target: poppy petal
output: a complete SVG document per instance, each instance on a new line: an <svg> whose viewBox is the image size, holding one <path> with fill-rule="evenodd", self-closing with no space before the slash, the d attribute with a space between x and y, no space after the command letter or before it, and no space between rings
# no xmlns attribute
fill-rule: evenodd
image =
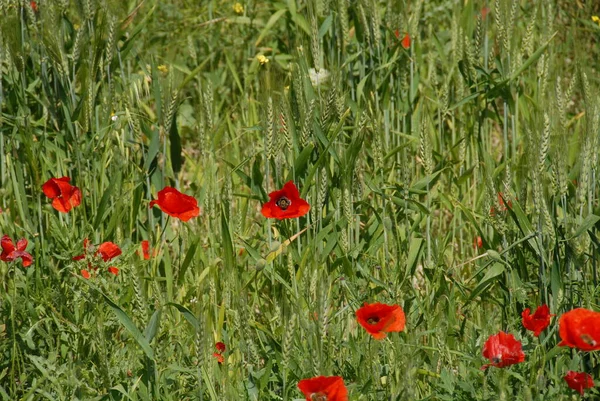
<svg viewBox="0 0 600 401"><path fill-rule="evenodd" d="M158 192L158 200L151 201L149 205L150 208L157 204L164 213L179 219L185 222L200 214L200 210L197 201L194 197L181 193L177 189L167 186Z"/></svg>
<svg viewBox="0 0 600 401"><path fill-rule="evenodd" d="M19 251L25 251L26 247L27 249L28 241L24 238L23 238L19 240L18 239L16 249Z"/></svg>
<svg viewBox="0 0 600 401"><path fill-rule="evenodd" d="M4 252L9 253L14 251L15 247L12 240L8 235L4 235L0 240L0 244Z"/></svg>
<svg viewBox="0 0 600 401"><path fill-rule="evenodd" d="M341 376L328 376L330 377L321 376L317 377L300 380L298 383L298 387L305 397L307 401L310 401L316 399L322 399L320 397L329 401L348 401L348 393Z"/></svg>
<svg viewBox="0 0 600 401"><path fill-rule="evenodd" d="M122 252L118 245L111 242L104 242L99 246L97 251L105 262L106 262L122 254Z"/></svg>
<svg viewBox="0 0 600 401"><path fill-rule="evenodd" d="M490 336L485 343L483 348L482 355L491 361L490 365L500 368L523 362L525 359L525 355L522 350L522 345L520 341L516 340L513 335L503 332L499 332L498 334Z"/></svg>
<svg viewBox="0 0 600 401"><path fill-rule="evenodd" d="M275 218L280 220L285 219L301 217L308 213L310 206L305 200L300 198L299 191L292 181L288 181L281 190L273 191L269 195L270 200L262 206L261 213L267 218Z"/></svg>
<svg viewBox="0 0 600 401"><path fill-rule="evenodd" d="M585 389L594 387L594 382L592 376L584 372L568 371L564 378L570 388L574 390L579 392L582 397Z"/></svg>
<svg viewBox="0 0 600 401"><path fill-rule="evenodd" d="M366 303L356 311L357 322L374 338L379 340L385 338L388 332L399 332L404 330L405 326L405 313L399 305L390 305L379 303L370 304Z"/></svg>
<svg viewBox="0 0 600 401"><path fill-rule="evenodd" d="M142 240L141 243L143 255L144 260L149 260L150 258L150 250L149 241L147 240Z"/></svg>

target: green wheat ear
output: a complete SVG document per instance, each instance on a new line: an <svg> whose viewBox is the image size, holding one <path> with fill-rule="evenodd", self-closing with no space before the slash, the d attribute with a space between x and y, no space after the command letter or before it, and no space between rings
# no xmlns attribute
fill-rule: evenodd
<svg viewBox="0 0 600 401"><path fill-rule="evenodd" d="M337 0L337 7L342 35L343 43L343 49L349 44L350 40L350 34L349 29L348 16L349 0Z"/></svg>
<svg viewBox="0 0 600 401"><path fill-rule="evenodd" d="M276 152L276 148L274 128L275 124L275 116L273 108L273 102L272 97L269 97L267 102L266 119L266 128L265 133L266 149L267 159L274 159Z"/></svg>
<svg viewBox="0 0 600 401"><path fill-rule="evenodd" d="M314 68L318 73L322 68L322 58L318 27L317 16L313 14L310 18L311 28L311 48L313 60Z"/></svg>

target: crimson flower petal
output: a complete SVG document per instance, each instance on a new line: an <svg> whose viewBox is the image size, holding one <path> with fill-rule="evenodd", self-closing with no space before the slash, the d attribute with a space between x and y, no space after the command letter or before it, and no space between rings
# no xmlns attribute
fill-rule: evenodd
<svg viewBox="0 0 600 401"><path fill-rule="evenodd" d="M99 253L103 260L106 262L122 254L122 252L118 245L111 242L104 242L98 247L97 254Z"/></svg>
<svg viewBox="0 0 600 401"><path fill-rule="evenodd" d="M491 366L489 365L501 368L523 362L525 358L525 355L522 350L522 345L520 341L516 340L513 335L501 331L498 334L490 336L484 345L482 354L485 358L489 359L491 363L483 367Z"/></svg>
<svg viewBox="0 0 600 401"><path fill-rule="evenodd" d="M522 324L526 329L534 332L534 336L538 337L544 329L545 330L549 325L551 317L554 316L549 313L549 307L546 305L542 305L538 307L533 315L530 314L530 308L525 309L522 313Z"/></svg>
<svg viewBox="0 0 600 401"><path fill-rule="evenodd" d="M594 387L594 382L592 376L584 372L568 371L564 378L570 388L579 392L583 397L585 389Z"/></svg>
<svg viewBox="0 0 600 401"><path fill-rule="evenodd" d="M25 251L28 241L23 238L17 241L17 247L14 246L14 242L12 240L8 235L4 235L0 240L0 244L2 248L2 252L0 254L0 260L7 262L11 262L15 260L20 258L22 262L23 267L27 267L31 265L33 261L32 255Z"/></svg>
<svg viewBox="0 0 600 401"><path fill-rule="evenodd" d="M62 177L60 178L52 178L42 185L42 190L45 195L52 200L52 206L58 211L64 213L69 212L72 208L80 205L81 201L81 192L78 187L73 186L69 184L70 178L68 177Z"/></svg>
<svg viewBox="0 0 600 401"><path fill-rule="evenodd" d="M224 362L224 356L222 354L218 353L213 353L213 357L215 357L216 358L218 363L221 364L225 363Z"/></svg>
<svg viewBox="0 0 600 401"><path fill-rule="evenodd" d="M182 193L172 187L168 186L158 192L158 200L152 200L148 206L152 207L157 204L163 212L171 216L179 219L185 222L200 214L200 209L197 200L193 197Z"/></svg>
<svg viewBox="0 0 600 401"><path fill-rule="evenodd" d="M8 235L5 235L1 238L0 243L4 254L5 253L9 253L14 251L15 247L12 240Z"/></svg>
<svg viewBox="0 0 600 401"><path fill-rule="evenodd" d="M149 260L150 258L150 248L149 241L147 240L142 240L141 243L143 253L143 257L145 260Z"/></svg>
<svg viewBox="0 0 600 401"><path fill-rule="evenodd" d="M405 313L399 305L390 305L379 303L370 304L365 303L363 307L359 308L356 313L358 323L374 338L379 340L385 338L388 332L400 332L404 330L405 326Z"/></svg>
<svg viewBox="0 0 600 401"><path fill-rule="evenodd" d="M328 377L322 376L300 380L298 387L305 397L307 401L317 400L338 401L348 401L348 393L343 381L343 378L339 376L330 376Z"/></svg>
<svg viewBox="0 0 600 401"><path fill-rule="evenodd" d="M411 45L411 39L409 34L407 32L401 42L402 47L405 49L409 49Z"/></svg>
<svg viewBox="0 0 600 401"><path fill-rule="evenodd" d="M576 308L560 316L559 321L559 334L562 341L557 345L562 346L567 346L585 351L591 351L600 350L600 312L597 312L583 308Z"/></svg>
<svg viewBox="0 0 600 401"><path fill-rule="evenodd" d="M262 206L261 212L265 218L275 218L280 220L285 219L301 217L307 214L310 209L310 205L305 200L300 198L299 192L293 181L288 181L281 190L271 192L269 195L270 200Z"/></svg>

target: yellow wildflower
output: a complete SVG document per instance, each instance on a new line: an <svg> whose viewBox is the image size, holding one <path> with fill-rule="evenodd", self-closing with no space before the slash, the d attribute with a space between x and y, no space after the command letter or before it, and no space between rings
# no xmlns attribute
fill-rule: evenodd
<svg viewBox="0 0 600 401"><path fill-rule="evenodd" d="M238 2L237 1L234 5L233 3L233 8L232 6L234 13L240 15L244 13L244 8L242 4Z"/></svg>
<svg viewBox="0 0 600 401"><path fill-rule="evenodd" d="M256 58L261 65L264 65L268 63L269 61L269 59L263 55L261 54L260 54L256 56Z"/></svg>
<svg viewBox="0 0 600 401"><path fill-rule="evenodd" d="M157 67L158 71L159 71L164 74L168 73L168 67L165 65L158 65Z"/></svg>
<svg viewBox="0 0 600 401"><path fill-rule="evenodd" d="M596 16L592 16L591 18L593 22L598 23L600 26L600 17Z"/></svg>

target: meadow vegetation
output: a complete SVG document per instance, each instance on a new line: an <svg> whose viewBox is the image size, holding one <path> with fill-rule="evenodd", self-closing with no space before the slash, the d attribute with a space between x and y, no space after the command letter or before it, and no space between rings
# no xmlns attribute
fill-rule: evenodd
<svg viewBox="0 0 600 401"><path fill-rule="evenodd" d="M586 372L600 381L598 353L559 346L558 316L578 307L599 311L600 213L599 194L600 77L600 3L580 0L285 0L260 1L0 0L0 233L15 241L15 258L0 262L0 400L303 400L298 381L320 375L342 377L351 400L569 400L582 398L563 379L568 371ZM356 311L367 302L402 306L407 326L377 341L357 322ZM262 216L262 204L291 180L311 209L300 217L281 220ZM487 339L505 330L522 343L525 361L504 367L490 366L482 351ZM182 218L164 213L158 192L170 186L197 200L200 215ZM555 316L538 337L523 327L521 313L544 304ZM41 189L51 178L69 177L81 194L70 193L71 205L55 203L64 181ZM600 399L600 390L590 387L582 397ZM26 248L16 246L21 237L29 241Z"/></svg>

